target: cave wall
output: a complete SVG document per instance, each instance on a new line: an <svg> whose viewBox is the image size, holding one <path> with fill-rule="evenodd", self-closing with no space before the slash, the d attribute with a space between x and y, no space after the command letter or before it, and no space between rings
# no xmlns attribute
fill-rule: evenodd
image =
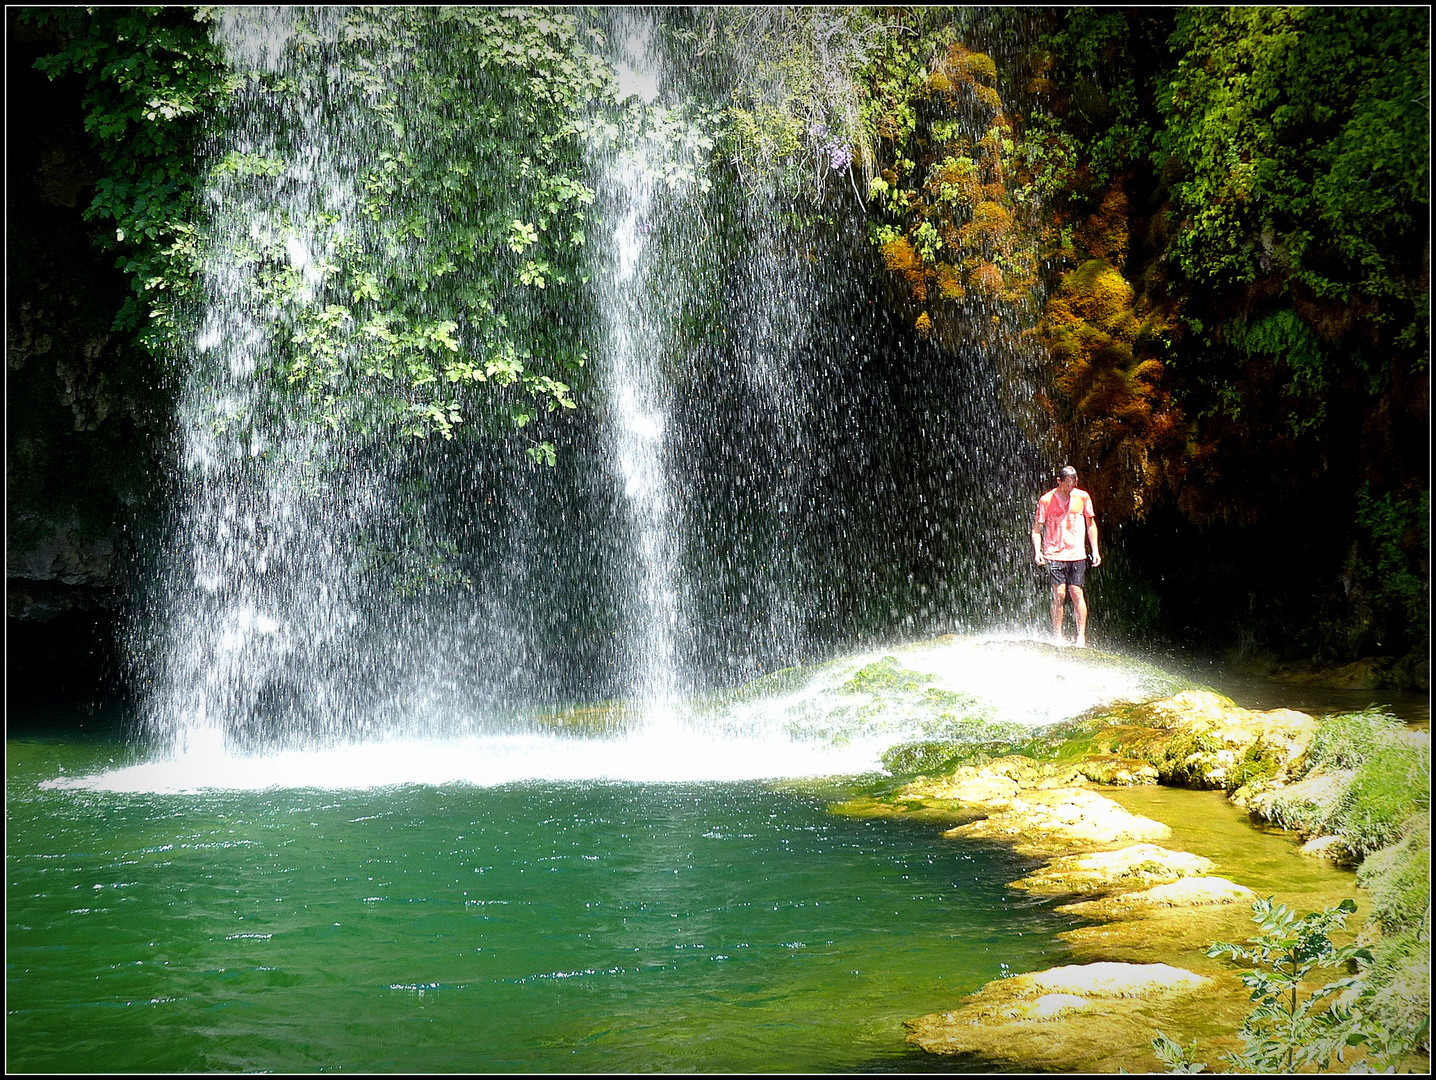
<svg viewBox="0 0 1436 1080"><path fill-rule="evenodd" d="M33 61L58 46L51 34L23 24L10 9L8 19L7 86L6 537L7 697L12 704L56 697L101 701L127 692L119 651L133 582L138 526L160 512L161 458L170 413L166 380L128 334L113 332L113 321L130 288L125 275L94 243L95 226L83 220L99 171L83 122L83 81L75 76L52 81L33 69Z"/></svg>

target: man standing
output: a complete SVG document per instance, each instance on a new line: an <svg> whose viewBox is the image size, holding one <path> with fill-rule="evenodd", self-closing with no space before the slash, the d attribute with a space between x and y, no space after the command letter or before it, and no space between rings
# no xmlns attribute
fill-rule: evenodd
<svg viewBox="0 0 1436 1080"><path fill-rule="evenodd" d="M1036 564L1047 566L1052 589L1051 614L1054 637L1061 645L1065 601L1070 594L1076 623L1076 646L1085 647L1087 608L1084 593L1085 573L1088 563L1084 540L1090 540L1092 567L1100 565L1097 528L1090 494L1076 487L1077 471L1068 464L1059 471L1059 485L1039 498L1035 522L1031 532Z"/></svg>

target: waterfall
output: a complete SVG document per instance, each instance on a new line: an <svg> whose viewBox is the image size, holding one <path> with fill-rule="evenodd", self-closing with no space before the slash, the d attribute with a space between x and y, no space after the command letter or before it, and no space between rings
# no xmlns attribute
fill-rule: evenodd
<svg viewBox="0 0 1436 1080"><path fill-rule="evenodd" d="M296 9L274 8L256 12L225 8L219 14L215 32L236 75L248 79L277 72L297 81L297 93L265 96L252 89L241 92L223 158L259 164L260 172L221 168L207 194L212 221L211 254L203 267L207 301L178 403L178 504L161 580L164 636L156 686L148 703L147 727L176 754L220 754L230 745L331 737L374 722L354 688L372 682L375 668L362 654L372 598L353 571L356 554L348 538L383 515L383 473L353 445L305 415L293 415L289 399L276 388L274 326L292 314L266 299L265 273L294 275L302 304L316 304L323 285L320 267L343 237L339 228L321 231L316 222L353 218L353 186L365 149L361 131L346 131L325 116L326 70L293 66L285 47L296 31ZM278 175L263 175L266 162L284 162ZM321 24L333 16L313 12Z"/></svg>
<svg viewBox="0 0 1436 1080"><path fill-rule="evenodd" d="M155 577L151 688L143 706L146 742L163 756L230 763L242 756L480 738L497 764L472 775L529 775L513 756L551 754L554 775L598 767L599 751L554 744L545 716L600 702L623 702L627 736L672 749L691 737L710 740L692 754L758 768L732 725L698 716L693 701L776 669L946 632L1019 626L1035 607L1025 529L1034 451L1010 416L1017 367L984 323L956 356L921 340L889 313L863 269L875 262L851 178L835 172L838 197L822 204L714 168L714 118L732 79L674 64L673 14L621 9L554 17L600 49L612 81L573 140L590 190L582 258L560 290L560 268L524 261L544 218L524 219L528 164L484 147L485 126L508 122L528 92L459 46L472 21L550 17L491 9L217 9L215 33L238 89L209 150L204 314L197 322L179 405L175 511ZM520 387L485 383L464 399L441 372L411 387L381 346L399 324L369 301L375 272L408 296L406 332L449 364L536 363L571 346L588 360L572 377L580 409L507 418ZM809 746L791 748L794 726L745 714L778 772L830 761ZM472 260L435 277L424 254L444 229L487 229ZM515 169L514 185L476 183L476 171ZM406 189L426 161L442 189ZM552 467L529 460L542 439L557 447ZM385 183L394 193L380 214L371 197Z"/></svg>
<svg viewBox="0 0 1436 1080"><path fill-rule="evenodd" d="M680 662L680 642L685 626L679 574L683 528L680 507L675 504L667 439L670 405L660 361L666 341L661 309L670 299L660 294L650 272L651 255L646 242L659 209L656 188L667 148L648 132L629 132L629 145L595 154L600 199L612 224L610 248L595 277L606 334L607 362L604 380L614 465L626 518L628 553L621 572L625 664L630 692L651 722L672 722L688 686ZM652 24L627 14L614 24L613 34L620 49L619 94L651 106L659 95L659 70L649 47Z"/></svg>

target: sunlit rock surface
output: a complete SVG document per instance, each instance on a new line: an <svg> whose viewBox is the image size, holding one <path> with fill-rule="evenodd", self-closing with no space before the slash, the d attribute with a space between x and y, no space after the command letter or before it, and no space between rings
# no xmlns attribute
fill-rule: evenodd
<svg viewBox="0 0 1436 1080"><path fill-rule="evenodd" d="M957 839L984 839L1011 842L1019 853L1040 855L1071 851L1075 847L1096 847L1114 844L1167 839L1172 833L1168 825L1129 812L1111 800L1089 790L1062 788L1026 793L1003 810L981 820L953 828L942 835Z"/></svg>
<svg viewBox="0 0 1436 1080"><path fill-rule="evenodd" d="M1008 755L979 766L961 766L949 776L930 779L924 778L911 782L900 789L899 796L944 799L980 806L1000 806L1009 804L1019 791L1044 790L1066 787L1083 780L1075 768L1040 762L1020 755Z"/></svg>
<svg viewBox="0 0 1436 1080"><path fill-rule="evenodd" d="M1172 851L1158 845L1143 843L1111 851L1057 857L1031 875L1011 883L1012 887L1036 893L1074 893L1095 892L1141 885L1165 884L1186 877L1206 874L1215 867L1211 860L1185 851Z"/></svg>
<svg viewBox="0 0 1436 1080"><path fill-rule="evenodd" d="M1162 782L1198 787L1234 789L1258 777L1278 778L1289 775L1309 744L1318 722L1307 714L1286 709L1263 711L1244 709L1220 694L1204 690L1185 690L1174 695L1127 707L1096 709L1085 718L1094 731L1093 749L1103 753L1146 762L1155 768Z"/></svg>
<svg viewBox="0 0 1436 1080"><path fill-rule="evenodd" d="M1151 1032L1193 1005L1214 984L1211 978L1167 964L1094 963L1059 967L991 982L953 1011L935 1013L905 1022L909 1042L935 1054L967 1055L1002 1064L1019 1064L1031 1071L1077 1072L1130 1070L1148 1072L1153 1064L1149 1049Z"/></svg>
<svg viewBox="0 0 1436 1080"><path fill-rule="evenodd" d="M1249 903L1256 897L1251 889L1219 877L1198 876L1185 878L1148 889L1095 900L1062 905L1055 910L1094 919L1115 920L1138 915L1152 909L1205 906L1214 904Z"/></svg>

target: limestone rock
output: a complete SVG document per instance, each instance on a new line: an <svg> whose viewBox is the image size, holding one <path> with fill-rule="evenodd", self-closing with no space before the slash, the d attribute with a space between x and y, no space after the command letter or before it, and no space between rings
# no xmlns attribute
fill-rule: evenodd
<svg viewBox="0 0 1436 1080"><path fill-rule="evenodd" d="M1004 775L997 775L969 767L961 767L951 776L931 780L923 779L904 786L899 792L900 797L910 798L914 797L944 799L980 806L1006 806L1016 796L1020 788L1016 781Z"/></svg>
<svg viewBox="0 0 1436 1080"><path fill-rule="evenodd" d="M1316 728L1317 721L1306 714L1286 709L1259 711L1242 708L1224 696L1209 691L1187 690L1168 698L1136 705L1096 710L1085 721L1097 727L1093 747L1106 754L1142 760L1156 768L1160 781L1204 788L1235 789L1258 777L1287 777L1292 775Z"/></svg>
<svg viewBox="0 0 1436 1080"><path fill-rule="evenodd" d="M1340 865L1353 866L1361 861L1344 840L1336 836L1319 836L1309 840L1298 849L1299 854L1330 860Z"/></svg>
<svg viewBox="0 0 1436 1080"><path fill-rule="evenodd" d="M942 835L953 838L979 838L1010 842L1023 854L1048 854L1066 852L1073 846L1099 847L1126 842L1161 840L1171 836L1171 829L1162 823L1131 813L1113 801L1087 789L1062 788L1027 792L1012 800L1006 808L986 818L947 831Z"/></svg>
<svg viewBox="0 0 1436 1080"><path fill-rule="evenodd" d="M1072 893L1095 892L1132 886L1161 884L1208 873L1215 867L1211 860L1188 852L1170 850L1154 844L1142 843L1113 851L1061 856L1027 877L1011 883L1012 887L1036 893Z"/></svg>
<svg viewBox="0 0 1436 1080"><path fill-rule="evenodd" d="M1255 897L1251 889L1219 877L1188 877L1148 889L1090 901L1061 905L1055 910L1094 919L1113 920L1128 918L1155 909L1249 902Z"/></svg>
<svg viewBox="0 0 1436 1080"><path fill-rule="evenodd" d="M1089 780L1099 783L1120 786L1129 786L1143 784L1156 784L1159 779L1159 772L1155 766L1145 760L1109 755L1098 755L1085 758L1077 766L1078 771Z"/></svg>
<svg viewBox="0 0 1436 1080"><path fill-rule="evenodd" d="M955 801L976 806L995 808L1007 805L1021 791L1056 789L1081 782L1082 778L1076 769L1038 762L1022 755L1007 755L979 765L961 766L948 776L932 778L924 777L905 785L899 792L899 798L931 798Z"/></svg>
<svg viewBox="0 0 1436 1080"><path fill-rule="evenodd" d="M996 980L968 998L960 1008L905 1021L909 1042L936 1054L968 1054L995 1061L1020 1062L1024 1068L1058 1072L1111 1071L1118 1067L1149 1072L1153 1063L1148 1046L1154 1020L1161 1026L1169 1022L1173 1005L1210 986L1212 979L1168 964L1129 964L1105 962L1068 966Z"/></svg>

